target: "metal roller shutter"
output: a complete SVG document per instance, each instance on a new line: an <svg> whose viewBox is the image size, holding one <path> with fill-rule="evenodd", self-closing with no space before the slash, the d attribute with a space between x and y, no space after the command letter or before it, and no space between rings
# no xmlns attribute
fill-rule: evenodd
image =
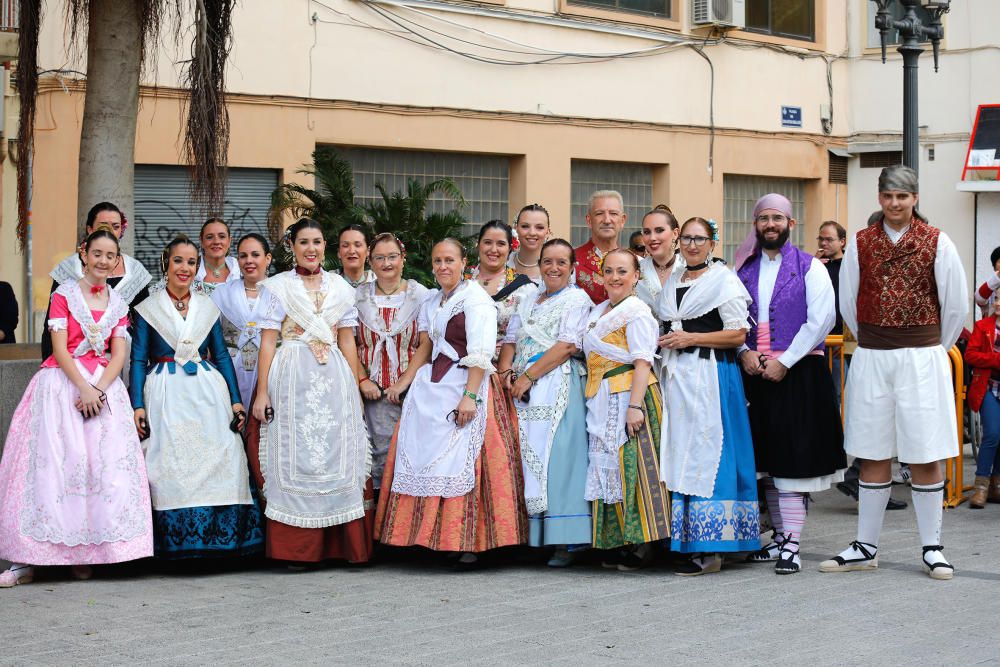
<svg viewBox="0 0 1000 667"><path fill-rule="evenodd" d="M135 255L155 277L159 277L159 257L165 245L179 233L186 234L196 242L203 220L197 208L192 205L189 189L189 173L186 167L167 165L135 165ZM249 232L257 232L267 236L267 216L272 191L278 186L278 171L270 169L229 168L223 218L229 223L234 242L231 253L235 253L235 240Z"/></svg>

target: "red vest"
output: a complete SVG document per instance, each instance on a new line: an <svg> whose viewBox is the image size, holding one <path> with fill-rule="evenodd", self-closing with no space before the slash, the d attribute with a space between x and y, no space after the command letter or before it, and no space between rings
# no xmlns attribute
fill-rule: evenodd
<svg viewBox="0 0 1000 667"><path fill-rule="evenodd" d="M915 218L910 227L894 245L880 225L874 225L858 232L856 238L860 275L860 281L857 300L857 315L859 323L899 328L940 324L940 307L934 270L939 230Z"/></svg>

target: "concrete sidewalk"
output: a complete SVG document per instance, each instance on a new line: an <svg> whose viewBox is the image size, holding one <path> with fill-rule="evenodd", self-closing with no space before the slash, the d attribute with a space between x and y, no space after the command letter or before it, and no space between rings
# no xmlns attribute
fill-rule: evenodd
<svg viewBox="0 0 1000 667"><path fill-rule="evenodd" d="M1000 661L996 624L1000 608L1000 504L973 512L965 505L945 513L944 543L958 573L950 583L930 580L920 566L920 547L912 508L887 513L878 572L820 574L817 563L842 550L855 535L855 503L834 490L816 495L803 541L804 571L794 576L776 576L771 565L727 564L720 574L691 578L674 577L664 565L628 575L590 564L559 571L536 564L512 563L472 573L451 573L435 560L398 552L367 568L343 567L293 574L271 564L258 564L248 569L192 574L187 563L172 573L153 563L99 569L90 582L70 581L67 568L44 569L34 584L0 591L0 615L3 619L0 665L68 664L273 665L296 664L592 664L623 663L731 665L755 664L826 665L933 662L960 665ZM910 500L906 487L895 487L894 497Z"/></svg>

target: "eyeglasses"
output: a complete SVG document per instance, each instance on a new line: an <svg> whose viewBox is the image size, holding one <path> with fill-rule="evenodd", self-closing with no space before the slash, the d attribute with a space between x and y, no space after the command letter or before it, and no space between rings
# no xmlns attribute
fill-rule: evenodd
<svg viewBox="0 0 1000 667"><path fill-rule="evenodd" d="M706 236L700 236L682 235L679 238L681 245L693 245L697 247L702 247L711 239Z"/></svg>
<svg viewBox="0 0 1000 667"><path fill-rule="evenodd" d="M632 252L639 254L644 254L646 249L643 245L634 245L630 248Z"/></svg>
<svg viewBox="0 0 1000 667"><path fill-rule="evenodd" d="M771 215L765 214L761 214L755 218L755 222L761 223L765 223L771 221L780 223L788 221L788 219L785 215L781 214L775 214Z"/></svg>
<svg viewBox="0 0 1000 667"><path fill-rule="evenodd" d="M818 243L834 243L840 239L837 237L830 237L818 236L816 239Z"/></svg>
<svg viewBox="0 0 1000 667"><path fill-rule="evenodd" d="M388 262L393 263L400 259L401 255L400 253L394 253L386 255L374 255L370 258L372 263L383 263Z"/></svg>

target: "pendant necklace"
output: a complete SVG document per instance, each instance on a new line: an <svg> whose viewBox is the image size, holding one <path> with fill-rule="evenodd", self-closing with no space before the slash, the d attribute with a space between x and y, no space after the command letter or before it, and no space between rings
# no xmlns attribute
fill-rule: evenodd
<svg viewBox="0 0 1000 667"><path fill-rule="evenodd" d="M187 301L191 298L190 291L182 297L178 297L171 292L169 288L164 289L172 301L176 309L180 312L184 312L188 307Z"/></svg>
<svg viewBox="0 0 1000 667"><path fill-rule="evenodd" d="M216 267L211 266L206 260L205 265L207 269L211 271L212 275L216 278L221 277L222 271L228 266L224 260L222 264Z"/></svg>

